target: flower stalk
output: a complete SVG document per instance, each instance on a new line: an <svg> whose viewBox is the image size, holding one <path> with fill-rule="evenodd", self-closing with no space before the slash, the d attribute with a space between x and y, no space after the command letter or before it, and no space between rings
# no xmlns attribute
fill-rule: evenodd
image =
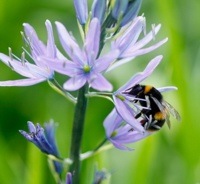
<svg viewBox="0 0 200 184"><path fill-rule="evenodd" d="M80 171L80 154L81 142L83 133L85 116L86 112L87 102L87 97L84 95L87 93L88 89L88 85L84 85L78 92L78 96L77 103L75 109L74 119L72 132L72 136L70 153L70 157L73 162L71 166L70 167L70 172L73 173L73 182L74 184L78 184L79 183Z"/></svg>
<svg viewBox="0 0 200 184"><path fill-rule="evenodd" d="M48 82L50 86L51 87L57 92L63 96L67 99L74 104L76 104L77 101L76 98L69 93L65 90L64 90L60 84L54 79L50 79L52 80L48 80Z"/></svg>

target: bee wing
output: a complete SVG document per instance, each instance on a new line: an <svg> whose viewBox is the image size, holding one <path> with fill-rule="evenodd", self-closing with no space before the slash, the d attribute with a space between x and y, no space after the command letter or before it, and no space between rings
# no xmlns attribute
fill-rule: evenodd
<svg viewBox="0 0 200 184"><path fill-rule="evenodd" d="M154 97L151 97L154 101L158 107L161 112L165 112L165 106L163 106L163 104Z"/></svg>
<svg viewBox="0 0 200 184"><path fill-rule="evenodd" d="M169 114L167 114L166 118L166 122L169 129L171 128L171 123L169 118Z"/></svg>
<svg viewBox="0 0 200 184"><path fill-rule="evenodd" d="M171 125L170 120L169 116L170 118L169 111L171 113L169 108L168 107L165 103L165 101L162 101L162 103L155 98L153 97L151 97L154 101L158 107L160 111L164 114L165 114L165 120L169 129L170 129ZM173 108L172 105L171 108ZM175 109L174 110L175 112Z"/></svg>
<svg viewBox="0 0 200 184"><path fill-rule="evenodd" d="M167 111L169 111L170 114L179 121L181 121L181 119L180 115L172 105L165 101L163 101L163 105L166 107Z"/></svg>

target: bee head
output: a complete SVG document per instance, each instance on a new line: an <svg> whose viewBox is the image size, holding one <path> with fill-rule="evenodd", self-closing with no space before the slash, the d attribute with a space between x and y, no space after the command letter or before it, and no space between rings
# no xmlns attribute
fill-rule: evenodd
<svg viewBox="0 0 200 184"><path fill-rule="evenodd" d="M134 86L125 91L124 94L128 94L131 95L136 96L144 91L144 86L138 84Z"/></svg>

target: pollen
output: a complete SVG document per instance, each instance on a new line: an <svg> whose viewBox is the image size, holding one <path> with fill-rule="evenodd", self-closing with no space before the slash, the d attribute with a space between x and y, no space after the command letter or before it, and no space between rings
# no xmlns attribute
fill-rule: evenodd
<svg viewBox="0 0 200 184"><path fill-rule="evenodd" d="M148 85L146 85L144 90L144 94L147 94L149 91L150 93L150 91L152 88L152 86Z"/></svg>
<svg viewBox="0 0 200 184"><path fill-rule="evenodd" d="M111 137L115 137L117 134L117 132L115 130L111 135Z"/></svg>
<svg viewBox="0 0 200 184"><path fill-rule="evenodd" d="M85 65L83 68L83 69L85 73L89 73L91 69L89 65Z"/></svg>
<svg viewBox="0 0 200 184"><path fill-rule="evenodd" d="M164 120L165 118L165 114L162 112L157 112L156 114L155 112L154 118L157 120Z"/></svg>

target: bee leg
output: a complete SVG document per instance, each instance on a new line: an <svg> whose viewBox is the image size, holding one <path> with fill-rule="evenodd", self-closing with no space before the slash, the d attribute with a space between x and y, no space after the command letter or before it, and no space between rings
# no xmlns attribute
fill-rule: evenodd
<svg viewBox="0 0 200 184"><path fill-rule="evenodd" d="M140 117L141 117L142 113L141 112L139 113L134 117L137 119Z"/></svg>

